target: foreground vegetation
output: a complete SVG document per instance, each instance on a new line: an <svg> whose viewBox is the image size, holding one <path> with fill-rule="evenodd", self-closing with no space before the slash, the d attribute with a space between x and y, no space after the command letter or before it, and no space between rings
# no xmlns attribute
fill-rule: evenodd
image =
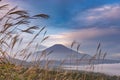
<svg viewBox="0 0 120 80"><path fill-rule="evenodd" d="M114 76L110 76L98 73L84 72L80 71L82 72L70 71L66 71L62 70L64 71L51 70L47 69L48 70L41 69L37 67L23 68L25 67L20 66L16 66L13 64L5 63L1 63L0 66L0 80L120 80L120 77Z"/></svg>

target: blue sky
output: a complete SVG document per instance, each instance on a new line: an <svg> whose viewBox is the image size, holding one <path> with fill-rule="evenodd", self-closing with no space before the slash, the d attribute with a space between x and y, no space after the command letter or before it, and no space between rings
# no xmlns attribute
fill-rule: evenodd
<svg viewBox="0 0 120 80"><path fill-rule="evenodd" d="M81 52L84 52L90 54L94 53L97 45L100 41L101 42L103 50L114 56L115 55L120 56L120 21L120 0L35 0L6 0L4 1L9 2L15 5L17 5L23 9L24 9L28 10L31 14L44 13L50 15L50 18L47 20L43 20L40 22L36 22L33 24L45 25L48 31L48 35L50 35L51 36L49 40L43 44L46 46L51 46L55 44L63 44L69 46L73 40L75 40L80 43L82 44L81 47Z"/></svg>

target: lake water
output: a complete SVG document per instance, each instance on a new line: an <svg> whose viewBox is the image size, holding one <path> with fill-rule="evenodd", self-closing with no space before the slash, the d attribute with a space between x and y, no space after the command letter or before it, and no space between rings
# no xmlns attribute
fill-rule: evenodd
<svg viewBox="0 0 120 80"><path fill-rule="evenodd" d="M65 68L63 69L72 70L79 70L88 71L97 72L104 73L110 75L115 75L120 76L120 63L117 63L113 64L100 64L92 66L91 65L77 66L72 65L74 66L66 66L68 65L62 66Z"/></svg>

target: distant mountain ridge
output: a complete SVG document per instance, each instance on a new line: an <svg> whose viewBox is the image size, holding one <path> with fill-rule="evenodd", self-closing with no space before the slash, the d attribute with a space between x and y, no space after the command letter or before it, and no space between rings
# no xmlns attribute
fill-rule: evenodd
<svg viewBox="0 0 120 80"><path fill-rule="evenodd" d="M86 54L82 54L69 48L65 47L66 46L59 44L55 44L57 45L54 45L44 50L46 53L47 54L46 59L53 60L62 60L75 59L79 59L83 57L85 58L83 59L87 58L85 59L89 59L92 57L90 55ZM39 51L34 54L35 55L41 55L42 53L43 52Z"/></svg>

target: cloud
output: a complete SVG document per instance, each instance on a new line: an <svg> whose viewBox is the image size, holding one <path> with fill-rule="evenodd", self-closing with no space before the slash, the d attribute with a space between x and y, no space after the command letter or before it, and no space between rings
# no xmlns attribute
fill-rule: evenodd
<svg viewBox="0 0 120 80"><path fill-rule="evenodd" d="M105 5L100 7L89 9L77 15L74 20L77 22L82 23L82 25L87 26L94 26L103 27L107 27L120 26L120 22L119 24L120 18L120 4L114 4L110 5Z"/></svg>
<svg viewBox="0 0 120 80"><path fill-rule="evenodd" d="M120 34L119 31L119 30L111 28L111 29L106 28L102 29L98 28L86 28L88 29L84 29L76 30L71 32L63 33L59 35L54 35L53 39L54 38L59 39L65 39L65 38L69 39L73 39L84 40L91 39L97 37L98 37L102 36L100 37L105 36L116 34L118 34L116 33Z"/></svg>
<svg viewBox="0 0 120 80"><path fill-rule="evenodd" d="M120 45L119 46L120 40L119 42L120 38L119 36L120 34L119 29L111 28L83 28L85 29L80 29L72 31L66 32L61 33L52 35L50 37L45 44L48 45L60 44L67 45L69 47L74 40L75 40L83 45L81 47L80 49L84 52L90 54L96 53L93 51L95 51L97 46L99 42L101 42L103 50L106 52L107 50L108 54L119 53Z"/></svg>
<svg viewBox="0 0 120 80"><path fill-rule="evenodd" d="M108 42L112 40L115 41L113 39L110 38L116 36L117 38L120 34L119 30L118 29L110 28L103 28L105 29L97 28L88 28L86 29L82 29L68 32L55 35L56 34L52 35L51 34L50 40L54 40L53 41L55 40L59 42L60 41L61 41L65 42L65 40L67 44L68 41L76 40L80 41L91 40L96 40L97 38L100 39L101 38L101 40L102 38L104 42L104 39L108 38L106 39L111 39L111 40L108 41ZM102 37L107 37L103 39L103 38Z"/></svg>

